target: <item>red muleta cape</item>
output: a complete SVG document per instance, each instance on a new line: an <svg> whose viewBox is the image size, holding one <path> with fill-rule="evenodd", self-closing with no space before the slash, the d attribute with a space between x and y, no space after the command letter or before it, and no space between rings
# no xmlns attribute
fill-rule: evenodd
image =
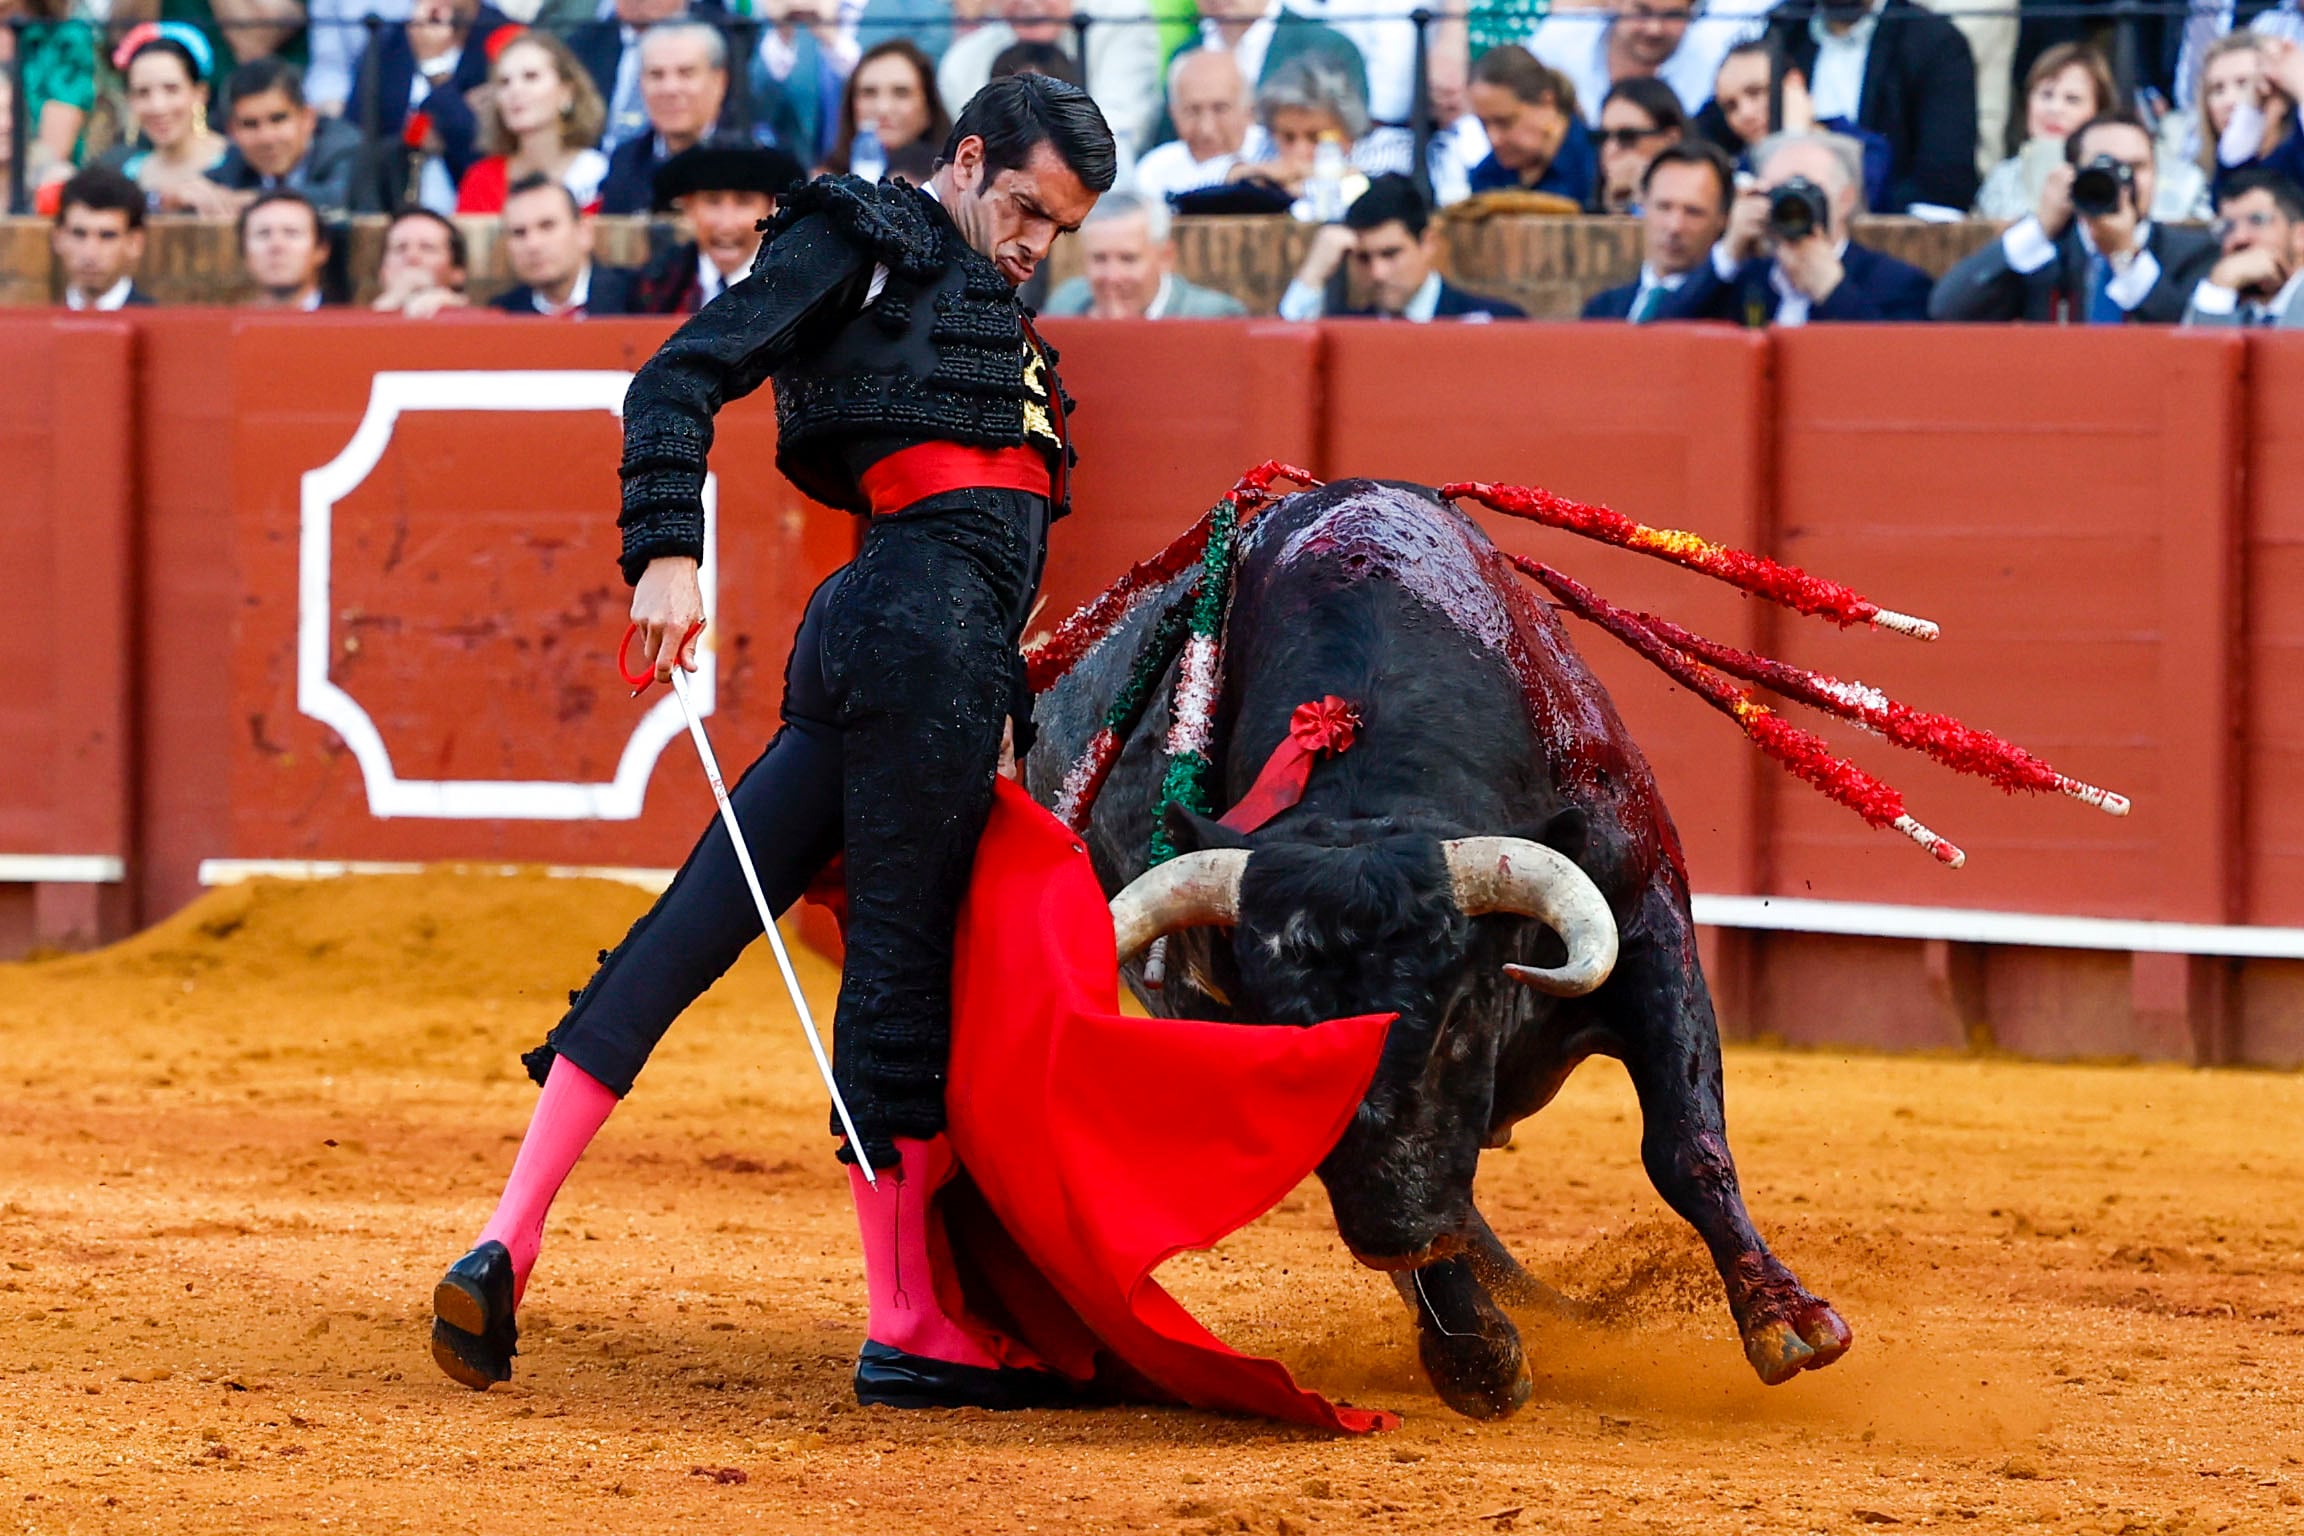
<svg viewBox="0 0 2304 1536"><path fill-rule="evenodd" d="M973 1308L1010 1328L1055 1368L1124 1400L1166 1402L1356 1433L1397 1425L1396 1415L1341 1406L1299 1386L1280 1362L1243 1355L1217 1340L1151 1277L1175 1252L1208 1246L1275 1206L1338 1141L1373 1079L1390 1016L1338 1019L1308 1029L1131 1017L1118 1011L1115 944L1107 903L1080 840L1012 783L1001 779L957 931L949 1099L950 1132L968 1176L946 1190L942 1205L962 1288Z"/></svg>

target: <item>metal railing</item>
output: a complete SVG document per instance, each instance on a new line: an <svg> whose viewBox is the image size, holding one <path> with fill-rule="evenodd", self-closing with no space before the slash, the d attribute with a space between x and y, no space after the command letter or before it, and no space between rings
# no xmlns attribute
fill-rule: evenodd
<svg viewBox="0 0 2304 1536"><path fill-rule="evenodd" d="M2140 34L2152 21L2178 27L2195 16L2220 14L2216 0L2026 0L2021 4L1942 12L1953 20L2014 19L2025 25L2073 26L2088 31L2106 51L2123 96L2133 98L2139 83L2152 83L2160 71L2145 68ZM1343 0L1320 10L1318 19L1332 26L1384 24L1414 28L1411 120L1382 126L1408 129L1415 135L1411 174L1424 183L1434 124L1428 82L1436 27L1500 11L1525 20L1530 31L1549 14L1609 19L1635 14L1653 16L1651 8L1563 11L1549 0L1506 0L1482 9L1366 10ZM127 24L17 16L1 22L14 33L6 73L12 88L7 127L11 151L6 184L7 208L16 214L30 211L28 168L33 113L25 88L26 33L34 27L87 26L98 40L98 81L117 80L108 62L111 45L128 29ZM702 11L682 18L716 25L729 47L728 90L720 127L749 137L758 121L748 69L770 22L755 16ZM345 102L344 116L361 128L371 158L386 154L378 71L354 67L355 99ZM1075 13L1070 20L1076 57L1085 60L1096 28L1170 25L1147 13L1140 17L1091 17ZM385 32L402 24L371 14L359 19L306 24L360 31L365 49L375 49ZM908 33L908 24L863 17L851 24L862 46ZM227 33L237 26L276 31L279 22L214 22L207 29ZM1757 35L1765 14L1742 17ZM216 74L228 75L232 60L218 59ZM1729 19L1707 16L1699 4L1691 21ZM225 104L214 100L211 115L220 118ZM222 80L209 82L219 97Z"/></svg>

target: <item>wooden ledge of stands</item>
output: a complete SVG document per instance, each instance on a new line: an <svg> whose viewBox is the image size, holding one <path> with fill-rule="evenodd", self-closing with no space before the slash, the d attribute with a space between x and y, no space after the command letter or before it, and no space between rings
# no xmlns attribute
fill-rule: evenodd
<svg viewBox="0 0 2304 1536"><path fill-rule="evenodd" d="M1633 279L1641 257L1638 224L1625 218L1502 217L1478 222L1446 222L1447 275L1465 287L1518 303L1539 317L1573 318L1592 293ZM1313 229L1287 218L1180 218L1174 225L1181 271L1189 280L1235 295L1255 314L1272 315ZM160 217L152 220L139 282L163 303L230 304L245 298L232 223ZM1999 226L1981 220L1937 225L1905 218L1859 219L1857 239L1938 275L1993 236ZM40 306L55 301L55 280L46 219L0 218L0 306ZM638 265L679 238L674 225L638 218L599 219L597 258L613 264ZM482 301L511 285L495 219L462 220L471 252L470 292ZM386 220L370 216L353 221L346 268L356 278L356 303L372 297ZM1080 270L1078 248L1066 240L1051 260L1052 283Z"/></svg>

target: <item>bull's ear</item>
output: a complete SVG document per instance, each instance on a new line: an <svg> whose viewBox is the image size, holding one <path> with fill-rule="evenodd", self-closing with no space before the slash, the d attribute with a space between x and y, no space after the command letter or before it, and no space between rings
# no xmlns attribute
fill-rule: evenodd
<svg viewBox="0 0 2304 1536"><path fill-rule="evenodd" d="M1581 807L1570 805L1557 812L1546 820L1521 831L1517 835L1554 849L1573 861L1581 861L1589 840L1589 822L1587 814Z"/></svg>
<svg viewBox="0 0 2304 1536"><path fill-rule="evenodd" d="M1171 842L1180 853L1220 849L1248 850L1251 845L1247 835L1233 830L1212 819L1200 815L1181 805L1171 805L1168 812L1167 828Z"/></svg>

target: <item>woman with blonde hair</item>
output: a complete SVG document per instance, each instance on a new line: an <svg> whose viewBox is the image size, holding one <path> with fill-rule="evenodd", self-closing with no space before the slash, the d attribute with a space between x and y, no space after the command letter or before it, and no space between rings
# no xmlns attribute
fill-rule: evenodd
<svg viewBox="0 0 2304 1536"><path fill-rule="evenodd" d="M2304 98L2304 50L2289 40L2238 30L2221 37L2204 52L2195 98L2198 108L2196 162L2211 195L2231 177L2244 171L2270 171L2296 180L2304 177L2304 136L2298 132L2298 101Z"/></svg>
<svg viewBox="0 0 2304 1536"><path fill-rule="evenodd" d="M460 215L501 213L509 185L537 174L565 184L581 210L596 211L609 159L595 147L606 124L606 107L587 70L564 42L549 33L528 31L515 34L497 50L490 67L488 101L481 115L481 142L487 156L474 163L460 184L456 210Z"/></svg>
<svg viewBox="0 0 2304 1536"><path fill-rule="evenodd" d="M2064 162L2063 143L2080 125L2117 107L2119 97L2111 70L2102 53L2083 43L2062 43L2042 51L2026 76L2023 94L2025 136L2014 154L1996 164L1983 180L1975 210L1983 218L2014 221L2032 212L2048 175Z"/></svg>

